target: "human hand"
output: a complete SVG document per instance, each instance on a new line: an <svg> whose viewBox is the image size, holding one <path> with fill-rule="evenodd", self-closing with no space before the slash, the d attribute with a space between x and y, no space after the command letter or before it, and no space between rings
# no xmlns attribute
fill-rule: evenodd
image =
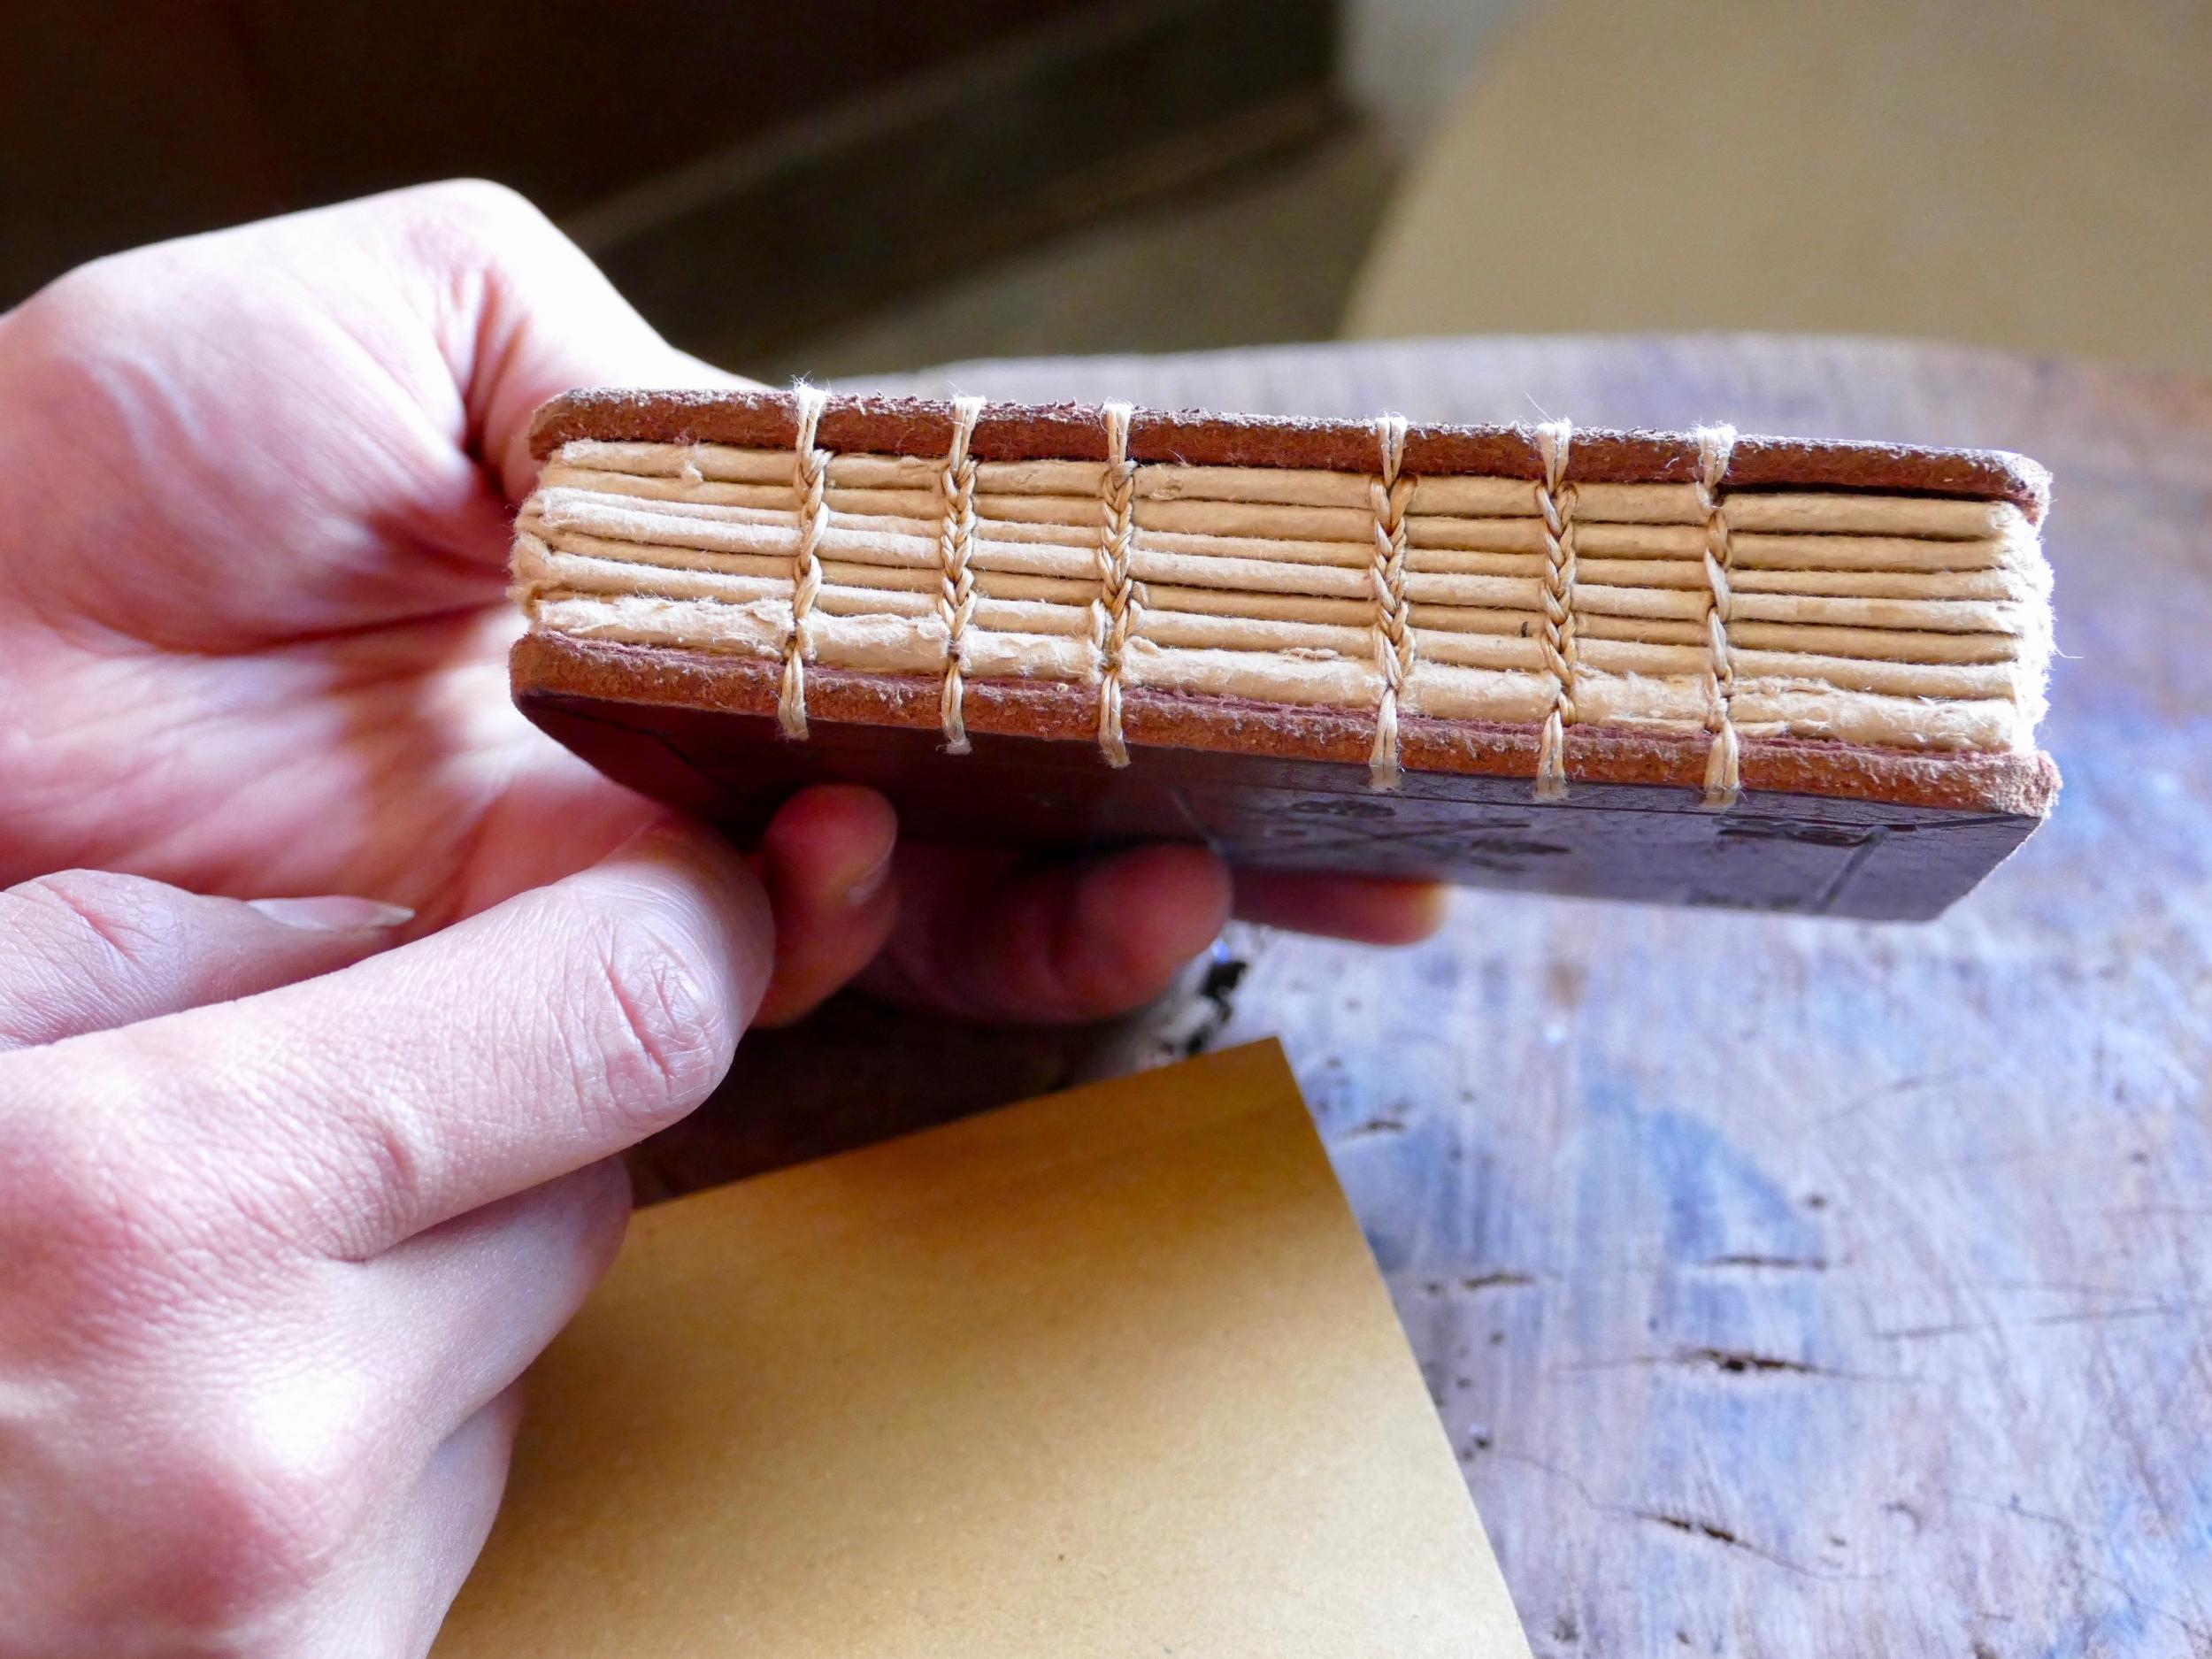
<svg viewBox="0 0 2212 1659"><path fill-rule="evenodd" d="M551 225L509 191L467 183L425 188L137 251L84 267L0 319L0 467L12 503L0 525L0 695L10 713L0 750L0 882L73 864L125 870L210 893L363 892L413 907L424 932L591 864L652 812L527 726L507 699L503 654L516 626L503 593L511 509L534 481L526 432L536 404L571 385L741 384L664 344ZM767 833L757 862L778 918L779 962L762 1018L788 1019L879 956L871 984L947 1011L1010 1019L1095 1017L1154 995L1235 909L1258 920L1380 941L1418 936L1440 914L1433 889L1411 884L1228 872L1203 849L1162 846L1042 867L979 849L905 847L889 879L890 810L870 792L831 788L797 796Z"/></svg>
<svg viewBox="0 0 2212 1659"><path fill-rule="evenodd" d="M719 1078L770 974L768 904L743 863L702 829L651 829L593 867L396 950L380 906L349 898L257 908L127 877L73 872L0 892L0 1659L102 1659L220 1654L237 1659L395 1659L424 1652L488 1530L501 1492L517 1412L513 1380L572 1314L620 1239L628 1190L615 1153L695 1106Z"/></svg>

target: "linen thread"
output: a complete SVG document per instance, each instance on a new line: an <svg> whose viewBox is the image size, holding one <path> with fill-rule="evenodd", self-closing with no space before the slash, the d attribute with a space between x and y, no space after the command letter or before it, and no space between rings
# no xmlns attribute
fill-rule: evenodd
<svg viewBox="0 0 2212 1659"><path fill-rule="evenodd" d="M828 513L825 495L829 452L816 446L817 431L827 397L821 389L801 383L793 389L796 423L793 473L797 536L794 557L791 628L786 645L778 715L783 734L796 741L808 737L805 677L806 627L822 583L819 548L827 526Z"/></svg>
<svg viewBox="0 0 2212 1659"><path fill-rule="evenodd" d="M1413 668L1416 648L1405 590L1406 511L1413 480L1402 477L1408 424L1401 415L1384 415L1375 421L1380 469L1368 482L1375 545L1369 572L1377 605L1373 645L1377 667L1382 677L1370 765L1370 787L1381 791L1398 789L1403 778L1399 754L1398 701Z"/></svg>
<svg viewBox="0 0 2212 1659"><path fill-rule="evenodd" d="M1563 419L1538 425L1533 435L1544 472L1535 493L1543 524L1547 563L1543 580L1544 622L1540 644L1555 687L1553 704L1542 722L1535 786L1536 799L1548 802L1561 800L1566 793L1563 748L1564 727L1575 721L1576 635L1572 603L1576 578L1575 487L1564 481L1571 447L1571 422Z"/></svg>
<svg viewBox="0 0 2212 1659"><path fill-rule="evenodd" d="M1110 766L1120 769L1130 763L1123 730L1123 679L1125 647L1139 611L1130 572L1136 465L1127 456L1132 406L1125 403L1108 403L1102 410L1108 454L1101 481L1102 525L1098 559L1102 592L1093 606L1093 639L1101 658L1101 680L1097 733L1102 752Z"/></svg>
<svg viewBox="0 0 2212 1659"><path fill-rule="evenodd" d="M944 507L939 542L940 578L937 612L946 629L945 660L941 691L941 719L949 754L967 755L972 748L964 726L964 637L976 605L975 583L970 563L976 536L974 497L978 465L969 451L973 432L985 401L979 396L957 397L953 403L954 427L947 456L939 472Z"/></svg>
<svg viewBox="0 0 2212 1659"><path fill-rule="evenodd" d="M1718 811L1733 805L1740 794L1740 757L1739 736L1732 718L1735 683L1727 631L1732 599L1730 583L1732 554L1723 487L1737 434L1731 426L1697 427L1698 468L1695 481L1696 499L1705 522L1704 565L1709 595L1705 617L1709 639L1709 661L1706 672L1707 730L1712 733L1705 772L1703 806Z"/></svg>

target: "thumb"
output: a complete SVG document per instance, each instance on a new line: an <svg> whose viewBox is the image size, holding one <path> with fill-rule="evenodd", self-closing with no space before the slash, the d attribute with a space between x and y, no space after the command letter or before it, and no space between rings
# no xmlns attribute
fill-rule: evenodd
<svg viewBox="0 0 2212 1659"><path fill-rule="evenodd" d="M586 254L526 199L504 187L477 180L460 180L402 189L332 211L351 223L358 218L384 221L430 306L481 457L497 472L511 502L526 495L538 471L527 442L536 407L560 392L588 386L725 388L754 385L672 347L626 302Z"/></svg>
<svg viewBox="0 0 2212 1659"><path fill-rule="evenodd" d="M203 896L142 878L100 872L68 870L0 891L0 1051L34 1046L257 993L347 965L386 946L412 913L403 908L349 896L242 901Z"/></svg>

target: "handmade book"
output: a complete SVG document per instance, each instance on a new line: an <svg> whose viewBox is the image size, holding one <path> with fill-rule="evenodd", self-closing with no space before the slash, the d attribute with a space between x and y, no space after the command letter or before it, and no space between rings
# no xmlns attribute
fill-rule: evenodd
<svg viewBox="0 0 2212 1659"><path fill-rule="evenodd" d="M574 392L546 406L534 428L542 480L518 516L512 570L528 630L511 657L514 694L531 718L616 778L745 832L804 782L836 779L884 788L913 833L1064 845L1158 835L1206 841L1244 862L1868 918L1926 918L1965 892L2037 826L2055 798L2056 770L2035 743L2051 647L2049 580L2038 534L2049 486L2043 468L2012 454L1740 436L1719 426L1683 434L1277 419L827 396L804 386L788 393Z"/></svg>
<svg viewBox="0 0 2212 1659"><path fill-rule="evenodd" d="M1147 1653L1261 1659L1528 1659L1509 1597L1435 1410L1279 1048L1266 1043L1089 1087L642 1211L609 1279L526 1380L526 1413L504 1509L434 1652L442 1659L1104 1659Z"/></svg>

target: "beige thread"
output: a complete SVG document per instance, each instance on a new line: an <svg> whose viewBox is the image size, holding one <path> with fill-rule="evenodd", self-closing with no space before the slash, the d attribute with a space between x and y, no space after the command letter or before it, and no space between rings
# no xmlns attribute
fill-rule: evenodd
<svg viewBox="0 0 2212 1659"><path fill-rule="evenodd" d="M806 626L823 580L818 550L827 526L828 512L824 497L829 452L816 447L816 434L827 396L818 388L801 383L793 389L796 423L793 480L797 540L794 558L791 626L784 653L784 668L779 700L779 718L784 735L798 741L808 737L805 680Z"/></svg>
<svg viewBox="0 0 2212 1659"><path fill-rule="evenodd" d="M1711 810L1724 810L1733 804L1740 793L1740 741L1732 714L1735 684L1727 630L1732 606L1731 585L1732 547L1723 488L1737 433L1730 426L1696 428L1699 465L1695 484L1698 503L1704 518L1704 566L1709 592L1706 615L1709 657L1704 681L1708 704L1707 728L1712 734L1706 768L1703 805Z"/></svg>
<svg viewBox="0 0 2212 1659"><path fill-rule="evenodd" d="M1124 652L1139 611L1130 572L1136 465L1127 456L1132 406L1125 403L1108 403L1102 411L1109 455L1101 479L1102 526L1098 561L1102 591L1093 606L1093 639L1102 659L1097 741L1109 764L1118 769L1129 764L1122 718Z"/></svg>
<svg viewBox="0 0 2212 1659"><path fill-rule="evenodd" d="M1402 776L1399 753L1398 707L1401 692L1412 670L1416 648L1405 589L1406 511L1414 480L1402 476L1408 423L1398 415L1384 415L1375 421L1380 469L1369 484L1375 546L1370 572L1377 608L1373 648L1383 686L1378 702L1376 732L1371 753L1371 787L1384 790L1399 788Z"/></svg>
<svg viewBox="0 0 2212 1659"><path fill-rule="evenodd" d="M1543 594L1544 622L1540 641L1546 665L1555 682L1554 702L1542 724L1535 789L1539 801L1557 801L1565 795L1563 729L1575 720L1576 634L1572 605L1576 575L1575 486L1564 482L1571 444L1571 423L1563 419L1538 425L1533 434L1544 473L1535 493L1543 526L1546 557Z"/></svg>
<svg viewBox="0 0 2212 1659"><path fill-rule="evenodd" d="M953 401L954 428L948 453L939 473L944 510L939 544L940 585L937 612L946 629L945 658L941 692L941 718L948 753L962 756L972 752L964 718L964 637L976 607L975 579L969 565L978 529L973 503L978 465L969 452L974 427L985 402L980 396L969 396Z"/></svg>

